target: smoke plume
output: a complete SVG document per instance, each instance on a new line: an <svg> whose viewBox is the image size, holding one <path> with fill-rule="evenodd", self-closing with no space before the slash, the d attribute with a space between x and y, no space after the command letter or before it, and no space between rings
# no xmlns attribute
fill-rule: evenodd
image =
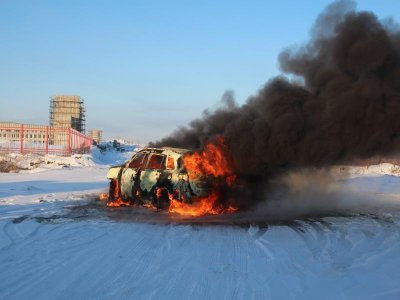
<svg viewBox="0 0 400 300"><path fill-rule="evenodd" d="M358 158L366 158L376 155L387 155L399 150L400 146L400 31L390 22L380 21L372 12L359 12L355 10L355 3L350 1L337 1L327 7L318 17L311 31L310 41L300 47L285 49L279 56L280 69L288 76L282 76L271 79L254 95L241 106L235 104L232 92L225 93L223 97L224 106L212 112L205 112L203 118L192 121L189 126L178 130L171 135L153 144L153 146L169 146L194 149L200 149L217 135L223 136L231 151L237 174L244 177L273 178L284 171L294 169L325 166Z"/></svg>

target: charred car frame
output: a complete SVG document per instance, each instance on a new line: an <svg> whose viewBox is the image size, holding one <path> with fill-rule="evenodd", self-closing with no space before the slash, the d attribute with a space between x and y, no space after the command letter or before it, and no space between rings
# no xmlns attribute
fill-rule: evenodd
<svg viewBox="0 0 400 300"><path fill-rule="evenodd" d="M183 164L183 156L190 150L174 148L145 148L136 153L123 165L111 167L108 172L107 177L110 181L109 200L110 202L118 200L124 202L128 205L133 204L144 204L148 203L160 208L164 208L168 204L170 195L182 202L191 203L193 197L206 195L209 192L199 179L191 179Z"/></svg>

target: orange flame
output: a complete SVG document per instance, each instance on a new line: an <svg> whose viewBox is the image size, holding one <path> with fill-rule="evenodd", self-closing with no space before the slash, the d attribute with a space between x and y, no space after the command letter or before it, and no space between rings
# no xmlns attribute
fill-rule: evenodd
<svg viewBox="0 0 400 300"><path fill-rule="evenodd" d="M194 217L201 216L207 214L219 214L222 212L218 209L214 208L214 205L218 198L218 194L214 192L210 194L210 195L196 199L197 201L192 204L184 203L174 199L173 197L170 197L170 201L169 212L172 213L177 213L184 216L190 216Z"/></svg>
<svg viewBox="0 0 400 300"><path fill-rule="evenodd" d="M202 197L197 198L193 204L183 203L175 199L170 194L170 200L169 213L177 213L183 216L197 217L209 214L210 215L216 215L224 213L231 213L237 211L237 208L230 206L226 208L222 205L217 204L218 196L218 192L213 190L208 196Z"/></svg>
<svg viewBox="0 0 400 300"><path fill-rule="evenodd" d="M110 207L128 206L131 205L127 202L124 202L120 196L119 193L119 185L117 180L115 180L114 183L115 183L114 192L114 200L107 203L107 206Z"/></svg>
<svg viewBox="0 0 400 300"><path fill-rule="evenodd" d="M203 151L186 154L183 158L183 163L191 178L197 178L206 176L221 177L231 178L227 183L229 184L230 181L231 185L235 179L229 152L224 140L222 137L218 137L212 142L208 143L205 147Z"/></svg>
<svg viewBox="0 0 400 300"><path fill-rule="evenodd" d="M163 189L164 188L158 188L160 187L156 188L156 195L157 199L160 199L162 197Z"/></svg>
<svg viewBox="0 0 400 300"><path fill-rule="evenodd" d="M149 203L146 203L142 204L142 207L155 211L157 211L157 209L153 204Z"/></svg>
<svg viewBox="0 0 400 300"><path fill-rule="evenodd" d="M114 207L127 206L131 205L128 203L121 200L123 199L119 198L115 200L107 203L108 208L109 207Z"/></svg>
<svg viewBox="0 0 400 300"><path fill-rule="evenodd" d="M204 177L211 177L223 179L228 185L232 185L237 178L234 174L232 160L228 149L223 138L219 137L212 142L206 145L203 151L186 154L183 158L183 162L190 178L195 180ZM193 199L193 204L183 203L173 197L173 195L169 194L170 203L169 210L170 213L177 213L184 216L190 216L195 217L210 214L214 215L229 212L233 212L237 210L237 208L230 206L227 208L220 204L218 204L219 195L218 190L218 184L216 184L210 194L204 197L200 197Z"/></svg>
<svg viewBox="0 0 400 300"><path fill-rule="evenodd" d="M108 193L102 193L100 194L99 195L99 200L102 201L107 201L109 197Z"/></svg>

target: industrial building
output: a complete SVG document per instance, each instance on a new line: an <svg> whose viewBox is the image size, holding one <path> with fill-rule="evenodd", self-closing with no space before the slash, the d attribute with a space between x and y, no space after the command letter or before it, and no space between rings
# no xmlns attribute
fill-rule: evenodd
<svg viewBox="0 0 400 300"><path fill-rule="evenodd" d="M12 122L0 122L0 152L38 153L51 154L70 155L74 153L84 153L89 151L93 141L91 138L85 135L85 109L83 100L80 96L66 95L56 95L51 98L50 105L50 126L42 125L24 124ZM101 132L97 134L101 140Z"/></svg>
<svg viewBox="0 0 400 300"><path fill-rule="evenodd" d="M50 125L55 126L70 127L82 133L85 133L85 110L83 98L79 96L75 95L56 95L51 98L50 105Z"/></svg>
<svg viewBox="0 0 400 300"><path fill-rule="evenodd" d="M17 142L19 143L22 137L26 143L27 142L38 144L44 144L46 141L46 126L40 125L23 124L12 122L0 122L0 142L7 142L5 141ZM24 130L21 130L21 125L23 125Z"/></svg>
<svg viewBox="0 0 400 300"><path fill-rule="evenodd" d="M26 124L11 122L0 122L0 153L4 152L33 153L49 154L70 155L76 153L86 153L89 151L92 144L92 139L70 127L62 126L53 126Z"/></svg>
<svg viewBox="0 0 400 300"><path fill-rule="evenodd" d="M88 136L93 139L96 143L97 144L99 144L101 142L102 138L102 131L98 129L93 129L89 130L89 132Z"/></svg>

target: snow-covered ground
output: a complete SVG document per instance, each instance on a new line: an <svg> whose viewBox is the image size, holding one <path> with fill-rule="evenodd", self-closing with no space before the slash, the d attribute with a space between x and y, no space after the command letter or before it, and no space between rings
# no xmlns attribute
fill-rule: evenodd
<svg viewBox="0 0 400 300"><path fill-rule="evenodd" d="M170 218L165 213L129 208L107 208L94 200L97 194L107 190L106 172L109 164L123 162L132 153L100 152L96 150L84 165L71 163L69 167L47 164L39 168L18 173L0 174L0 299L308 299L400 299L400 211L395 208L383 211L291 221L264 226L242 223L238 226L180 222ZM379 198L384 194L396 200L400 194L400 179L392 165L381 165L368 168L354 168L345 184Z"/></svg>

